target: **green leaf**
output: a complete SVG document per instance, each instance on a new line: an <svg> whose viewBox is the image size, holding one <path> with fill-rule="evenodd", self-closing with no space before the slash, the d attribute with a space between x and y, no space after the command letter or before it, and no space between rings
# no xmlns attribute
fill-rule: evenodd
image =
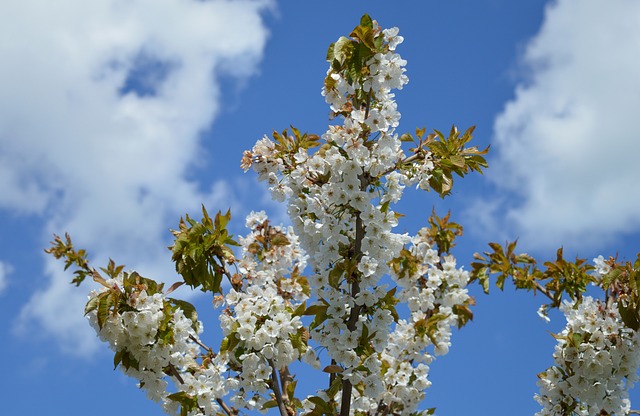
<svg viewBox="0 0 640 416"><path fill-rule="evenodd" d="M114 303L110 292L105 292L99 296L97 311L97 319L99 328L102 329L106 320L110 310L110 306Z"/></svg>
<svg viewBox="0 0 640 416"><path fill-rule="evenodd" d="M277 407L278 405L276 400L269 400L264 403L262 408L264 409L268 409Z"/></svg>
<svg viewBox="0 0 640 416"><path fill-rule="evenodd" d="M334 59L338 61L340 64L344 64L348 57L351 56L353 49L352 41L348 38L343 36L338 39L338 40L334 45L334 52L333 50Z"/></svg>
<svg viewBox="0 0 640 416"><path fill-rule="evenodd" d="M450 160L453 165L460 168L464 168L465 164L465 158L461 155L454 155L452 156L451 156Z"/></svg>
<svg viewBox="0 0 640 416"><path fill-rule="evenodd" d="M618 310L620 314L622 320L625 325L629 328L637 332L640 328L640 304L636 305L630 304L626 305L622 302L618 302Z"/></svg>
<svg viewBox="0 0 640 416"><path fill-rule="evenodd" d="M328 365L321 371L328 373L342 373L344 370L341 366L337 365Z"/></svg>
<svg viewBox="0 0 640 416"><path fill-rule="evenodd" d="M365 45L370 51L374 51L375 47L373 35L373 32L371 28L361 26L357 26L351 33L350 36L359 39L363 45Z"/></svg>
<svg viewBox="0 0 640 416"><path fill-rule="evenodd" d="M84 315L86 315L92 311L97 309L99 304L99 296L95 296L89 300L85 306L84 313Z"/></svg>
<svg viewBox="0 0 640 416"><path fill-rule="evenodd" d="M369 15L367 14L365 14L361 17L360 22L360 26L365 27L371 29L373 29L373 21Z"/></svg>
<svg viewBox="0 0 640 416"><path fill-rule="evenodd" d="M295 389L297 385L297 380L295 380L288 383L287 388L287 393L289 398L293 398L295 395Z"/></svg>
<svg viewBox="0 0 640 416"><path fill-rule="evenodd" d="M329 45L326 56L326 61L328 62L332 62L335 58L334 52L335 46L335 42Z"/></svg>
<svg viewBox="0 0 640 416"><path fill-rule="evenodd" d="M314 407L324 414L327 415L332 414L332 409L326 401L321 398L317 396L311 396L307 399L316 406Z"/></svg>
<svg viewBox="0 0 640 416"><path fill-rule="evenodd" d="M319 313L326 313L326 311L328 307L326 304L319 304L317 303L310 306L305 310L304 315L308 316L309 315L316 315Z"/></svg>
<svg viewBox="0 0 640 416"><path fill-rule="evenodd" d="M285 246L290 244L290 242L287 237L283 234L281 233L276 233L271 239L271 244L275 246Z"/></svg>
<svg viewBox="0 0 640 416"><path fill-rule="evenodd" d="M413 136L409 133L404 133L399 138L401 142L413 142L414 140Z"/></svg>
<svg viewBox="0 0 640 416"><path fill-rule="evenodd" d="M342 388L342 381L341 376L337 376L333 381L330 386L327 392L328 397L334 397Z"/></svg>
<svg viewBox="0 0 640 416"><path fill-rule="evenodd" d="M292 316L301 316L306 315L306 303L301 303L294 311L292 314Z"/></svg>
<svg viewBox="0 0 640 416"><path fill-rule="evenodd" d="M124 354L126 352L123 350L117 350L115 354L114 355L114 370L116 369L121 362Z"/></svg>
<svg viewBox="0 0 640 416"><path fill-rule="evenodd" d="M328 277L329 283L332 287L338 287L340 280L344 273L345 272L343 263L341 263L334 265L334 266L330 272Z"/></svg>

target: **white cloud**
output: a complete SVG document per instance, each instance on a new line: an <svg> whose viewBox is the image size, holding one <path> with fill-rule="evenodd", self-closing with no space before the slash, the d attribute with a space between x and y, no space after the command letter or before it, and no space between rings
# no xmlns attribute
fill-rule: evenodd
<svg viewBox="0 0 640 416"><path fill-rule="evenodd" d="M496 119L493 149L499 156L490 163L489 175L514 203L506 207L506 214L499 209L493 211L504 215L505 225L529 245L547 248L569 243L573 247L600 247L618 233L632 232L640 230L640 164L637 159L640 152L640 134L636 126L640 109L640 3L634 0L603 2L596 0L559 0L548 5L540 32L528 43L523 59L523 67L528 76L515 90L515 96ZM484 214L496 208L495 204L484 204Z"/></svg>
<svg viewBox="0 0 640 416"><path fill-rule="evenodd" d="M221 1L172 0L160 1L80 0L38 1L4 0L0 4L0 92L0 209L44 216L48 233L69 231L79 245L90 249L100 261L108 256L135 263L129 265L151 271L170 270L171 265L157 259L166 259L167 222L172 225L185 211L197 212L201 203L208 206L235 205L233 193L226 182L216 182L208 190L188 178L192 167L201 163L200 134L211 125L221 105L217 76L223 73L241 79L254 74L268 36L261 14L271 7L271 0ZM38 323L78 353L88 353L94 338L76 327L83 325L81 313L84 296L68 284L69 278L47 260L48 287L35 294L23 310L18 329Z"/></svg>
<svg viewBox="0 0 640 416"><path fill-rule="evenodd" d="M8 278L7 276L11 273L12 269L12 268L9 264L0 261L0 296L6 288L8 284Z"/></svg>

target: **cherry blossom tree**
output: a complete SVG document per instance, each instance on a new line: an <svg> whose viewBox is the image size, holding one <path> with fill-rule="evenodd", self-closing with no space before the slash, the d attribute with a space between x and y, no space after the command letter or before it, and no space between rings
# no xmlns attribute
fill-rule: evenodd
<svg viewBox="0 0 640 416"><path fill-rule="evenodd" d="M537 415L631 415L628 391L637 380L640 361L640 255L634 264L598 257L592 266L581 258L569 263L559 249L556 261L543 263L542 270L531 256L515 253L516 243L490 244L491 251L477 256L468 272L458 265L451 252L463 227L433 212L426 225L414 235L394 232L401 214L393 210L407 188L431 191L446 198L458 177L487 168L484 151L469 145L474 129L409 133L397 134L400 118L393 91L406 85L405 62L395 50L403 41L397 28L383 29L366 14L352 32L329 46L327 57L329 65L322 92L330 107L332 123L321 136L301 132L293 127L260 140L242 156L241 168L257 172L259 180L266 182L274 198L287 204L291 226L273 225L264 212L252 212L246 219L247 235L234 239L227 229L232 214L219 212L212 218L203 206L201 221L187 216L180 221L170 252L181 280L165 290L164 285L112 262L97 270L89 264L85 250L75 250L69 236L55 238L48 252L75 269L72 283L79 285L88 276L100 285L90 293L84 312L99 337L114 351L114 364L139 381L139 386L169 414L192 415L238 414L241 409L265 411L274 408L282 415L390 415L433 414L434 409L418 410L429 385L429 368L435 357L448 353L453 326L462 327L472 319L473 300L466 287L477 282L488 292L492 275L499 289L510 279L517 288L541 293L550 300L538 312L545 319L550 308L559 308L566 316L567 326L557 337L553 366L539 374L540 392L535 398L543 408ZM201 339L203 327L192 304L169 296L181 284L211 294L219 319L223 342L214 350ZM296 393L297 380L291 370L293 362L302 362L326 376L326 385L305 398ZM602 290L602 300L584 294L591 283Z"/></svg>

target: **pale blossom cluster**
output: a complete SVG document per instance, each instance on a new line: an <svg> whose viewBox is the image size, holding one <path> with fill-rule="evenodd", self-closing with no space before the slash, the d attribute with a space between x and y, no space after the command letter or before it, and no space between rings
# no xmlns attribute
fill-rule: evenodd
<svg viewBox="0 0 640 416"><path fill-rule="evenodd" d="M399 218L389 204L399 201L406 186L416 184L426 190L433 166L429 153L408 162L395 131L400 119L392 90L402 88L408 81L404 67L406 63L394 50L402 40L395 28L381 31L388 48L383 52L374 54L366 64L368 69L360 79L348 79L346 74L329 69L328 76L334 81L331 89L323 88L323 94L333 112L342 116L342 124L330 126L322 138L326 145L313 154L303 147L292 153L265 136L245 157L261 179L268 182L275 199L288 201L288 209L293 227L309 257L311 296L317 300L314 306L326 309L326 318L311 327L311 336L342 369L341 376L363 389L354 389L353 411L376 411L381 400L410 414L424 397L423 389L431 385L427 378L432 357L426 347L433 346L436 354L445 354L450 346L451 327L458 322L452 308L469 300L465 287L469 276L455 267L455 259L448 257L443 260L427 244L423 235L412 236L392 232ZM396 282L403 288L400 299L409 302L411 313L409 319L395 323L388 300L389 287L380 281L383 276L392 274L389 264L409 243L413 254L420 257L424 264L417 274ZM361 341L367 335L373 348L372 352L357 352ZM426 331L427 320L436 315L435 326ZM354 308L358 314L356 321L348 326ZM353 280L358 282L357 293L353 291ZM362 91L368 102L361 102ZM326 399L341 400L338 396Z"/></svg>
<svg viewBox="0 0 640 416"><path fill-rule="evenodd" d="M87 315L89 320L101 339L109 344L111 349L121 358L120 368L126 374L139 380L139 387L146 391L148 398L161 403L166 414L179 414L179 404L170 398L171 393L185 392L197 401L198 409L191 411L188 415L213 415L221 410L216 400L225 396L230 390L224 374L227 369L225 362L217 357L209 361L205 366L198 361L201 353L199 335L202 331L202 323L186 317L182 309L172 307L163 293L155 293L149 297L146 289L132 291L125 301L127 306L122 313L110 311L101 329L98 324L98 311L94 310ZM122 292L123 280L121 275L116 278L105 281L111 288ZM98 291L92 291L89 298L94 298L111 289L104 287ZM166 373L169 367L175 371L168 377ZM167 380L173 381L171 386Z"/></svg>
<svg viewBox="0 0 640 416"><path fill-rule="evenodd" d="M603 256L599 254L599 256L593 259L594 264L595 266L595 270L598 276L602 277L608 274L611 270L611 266L607 264Z"/></svg>
<svg viewBox="0 0 640 416"><path fill-rule="evenodd" d="M118 304L107 304L108 314L96 307L87 316L101 339L109 343L123 372L138 379L149 398L162 403L164 412L192 416L230 414L241 408L262 411L271 406L290 364L299 359L316 368L322 367L314 349L327 354L331 379L353 385L350 414L421 414L417 409L429 385L429 368L436 356L449 353L453 328L470 318L469 273L458 266L454 257L440 253L427 227L414 235L393 232L401 215L392 210L407 186L429 189L435 162L422 142L406 156L396 131L400 118L393 91L408 83L404 61L395 49L403 40L396 28L382 30L372 21L375 51L364 54L365 41L357 47L366 57L355 72L340 66L353 39L342 38L335 44L337 60L330 66L322 93L339 123L330 126L322 136L322 146L294 129L295 136L260 139L245 155L241 166L254 169L278 201L286 201L292 227L272 226L264 212L252 212L245 221L250 234L240 238L241 254L236 260L231 254L222 268L230 283L213 303L222 308L219 320L224 337L218 355L201 343L202 324L181 307L179 302L142 284L126 290L122 275L106 281L104 287L91 293L89 304L114 291ZM537 415L624 415L630 410L628 391L637 380L640 361L640 334L624 326L615 302L605 303L586 297L576 302L565 302L562 307L568 326L556 337L555 365L539 375L540 392L535 399L544 407ZM315 397L340 406L341 389L330 388L302 401L302 413L317 412ZM595 259L596 271L603 277L611 267L600 257ZM399 314L395 307L398 302L408 307ZM538 311L545 320L547 305ZM288 403L287 413L300 405ZM234 408L230 410L222 400L229 400ZM308 314L309 326L301 321Z"/></svg>
<svg viewBox="0 0 640 416"><path fill-rule="evenodd" d="M403 406L403 412L412 413L424 397L424 390L432 384L428 379L429 365L433 360L435 355L443 355L448 353L451 342L452 328L458 324L458 317L454 310L458 307L465 307L471 299L466 288L469 280L468 272L456 267L456 260L452 256L440 257L430 244L423 229L412 240L410 252L418 261L417 268L411 273L400 275L394 273L394 279L402 289L398 295L398 299L409 307L410 315L408 319L401 319L389 336L382 358L390 367L385 375L386 393L382 396L385 402Z"/></svg>
<svg viewBox="0 0 640 416"><path fill-rule="evenodd" d="M357 307L365 311L379 309L379 301L387 292L379 283L382 276L389 273L388 264L410 240L409 236L391 231L398 223L395 212L383 204L399 200L405 185L410 180L404 172L394 169L405 157L398 138L394 131L400 117L391 88L400 87L407 82L403 67L405 63L397 54L390 53L376 55L369 60L369 76L352 85L338 96L324 92L328 103L335 109L343 98L355 105L354 90L370 88L372 100L364 106L350 105L341 125L331 126L322 138L330 145L323 154L302 155L291 174L283 178L292 192L289 202L289 211L293 225L310 257L312 272L310 280L314 296L327 306L327 316L332 317L313 330L312 335L344 369L343 376L357 384L370 376L373 383L377 383L376 390L384 388L375 370L380 365L375 357L361 356L354 351L364 330L376 335L372 341L377 350L381 351L392 321L388 313L362 313L353 330L346 327L352 308ZM357 238L361 255L357 259L357 276L360 291L354 296L350 295L350 270L345 269ZM340 73L333 73L331 77L338 78L337 86L347 82ZM367 360L371 372L355 371ZM356 223L362 223L362 236L356 236ZM317 182L314 177L328 177L327 182ZM373 184L374 178L381 178L377 184Z"/></svg>
<svg viewBox="0 0 640 416"><path fill-rule="evenodd" d="M247 227L252 230L250 234L240 240L242 247L242 257L237 266L241 280L223 297L227 307L220 316L221 327L229 347L228 354L232 367L238 369L231 401L236 408L260 409L268 399L269 384L274 370L281 370L294 361L314 353L306 345L301 333L304 329L300 317L293 314L296 307L307 299L309 290L304 288L304 278L298 276L296 271L305 269L306 257L291 226L287 228L270 226L264 212L252 212L247 218ZM242 351L238 357L235 351Z"/></svg>
<svg viewBox="0 0 640 416"><path fill-rule="evenodd" d="M627 415L630 409L630 404L628 392L638 380L638 368L640 364L640 334L625 326L620 316L615 302L608 304L586 296L579 302L571 302L565 301L561 308L567 318L567 324L564 330L556 336L558 342L553 357L556 364L540 374L539 379L540 394L534 396L543 409L536 414L540 416L573 414L582 416L609 415Z"/></svg>

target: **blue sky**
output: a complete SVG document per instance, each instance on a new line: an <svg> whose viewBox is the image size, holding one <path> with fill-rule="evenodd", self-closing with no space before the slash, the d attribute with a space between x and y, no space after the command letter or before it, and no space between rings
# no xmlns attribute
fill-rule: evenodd
<svg viewBox="0 0 640 416"><path fill-rule="evenodd" d="M386 27L398 26L406 41L397 51L407 60L408 85L396 95L402 117L399 131L476 125L476 145L492 145L487 174L455 182L453 196L441 202L434 193L407 192L399 210L407 215L400 230L415 231L423 225L433 206L443 214L448 208L466 230L454 252L460 265L469 264L473 252L484 250L487 242L519 238L523 249L541 258L552 258L557 248L590 259L600 254L632 258L640 248L640 165L636 160L640 147L636 126L640 103L640 3L633 1L564 0L552 1L464 0L448 2L329 1L317 2L154 0L37 1L5 0L0 4L0 267L0 351L3 357L3 413L92 415L162 414L135 386L135 382L112 370L110 352L97 341L81 316L87 288L74 289L60 266L42 253L53 233L70 232L78 246L87 247L96 266L111 257L151 277L175 281L166 246L170 244L169 230L185 212L197 214L201 202L212 212L231 207L240 234L244 216L252 209L266 209L276 220L285 220L283 208L271 201L262 185L239 169L240 154L266 133L292 125L315 134L326 130L328 109L320 94L328 44L351 30L365 12ZM485 297L476 288L475 321L454 335L451 352L434 363L425 406L437 406L439 415L493 415L534 414L535 375L550 365L554 342L547 331L559 332L564 322L555 314L547 325L535 313L542 299L508 289ZM216 320L207 298L182 292L198 305L209 330L215 330ZM640 392L631 393L633 408L640 406Z"/></svg>

